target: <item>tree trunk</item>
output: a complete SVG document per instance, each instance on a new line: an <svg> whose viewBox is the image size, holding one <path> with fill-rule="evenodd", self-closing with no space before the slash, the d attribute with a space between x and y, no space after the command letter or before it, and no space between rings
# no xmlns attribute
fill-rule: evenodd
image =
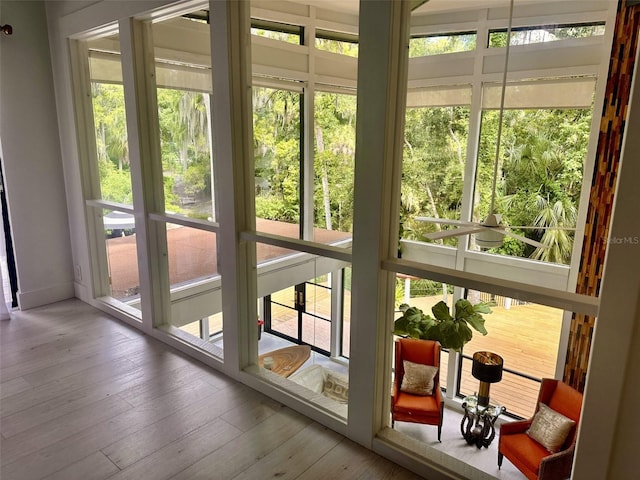
<svg viewBox="0 0 640 480"><path fill-rule="evenodd" d="M460 165L464 166L465 162L462 156L462 147L461 143L452 128L453 112L453 107L449 108L450 117L450 121L448 127L449 133L451 137L455 143L457 147L457 153L458 161Z"/></svg>
<svg viewBox="0 0 640 480"><path fill-rule="evenodd" d="M322 168L322 179L323 201L326 229L328 230L332 230L332 225L329 190L328 177L326 166L323 163ZM324 152L324 145L322 128L318 126L316 128L316 145L318 153Z"/></svg>
<svg viewBox="0 0 640 480"><path fill-rule="evenodd" d="M426 184L426 190L433 213L434 218L440 218L438 214L436 206L430 187ZM437 231L441 231L441 225L438 223L434 223L435 227Z"/></svg>

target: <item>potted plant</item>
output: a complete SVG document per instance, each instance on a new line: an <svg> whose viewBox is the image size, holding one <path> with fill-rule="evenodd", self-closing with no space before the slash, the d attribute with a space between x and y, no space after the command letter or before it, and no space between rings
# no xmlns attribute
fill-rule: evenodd
<svg viewBox="0 0 640 480"><path fill-rule="evenodd" d="M489 306L484 303L473 305L466 299L459 299L455 305L455 316L451 315L448 305L443 301L438 302L432 309L433 317L424 313L421 309L404 304L399 305L403 315L394 321L394 334L420 339L438 340L443 348L451 349L459 352L466 343L472 339L473 333L471 327L485 336L487 332L484 326L485 320L482 314L491 313Z"/></svg>

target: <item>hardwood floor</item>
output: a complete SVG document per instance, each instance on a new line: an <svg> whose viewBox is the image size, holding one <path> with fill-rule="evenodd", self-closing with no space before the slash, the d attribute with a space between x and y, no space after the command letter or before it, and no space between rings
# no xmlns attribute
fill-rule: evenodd
<svg viewBox="0 0 640 480"><path fill-rule="evenodd" d="M415 479L419 477L261 394L208 368L77 300L70 300L41 308L13 314L12 319L0 322L0 436L1 479L6 480L64 479L70 480L133 479L260 479L269 478L310 480L324 478Z"/></svg>

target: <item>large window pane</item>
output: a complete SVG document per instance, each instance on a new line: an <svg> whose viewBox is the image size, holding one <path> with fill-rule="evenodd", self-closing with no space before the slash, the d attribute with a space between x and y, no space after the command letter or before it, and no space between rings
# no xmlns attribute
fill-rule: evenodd
<svg viewBox="0 0 640 480"><path fill-rule="evenodd" d="M300 239L300 174L301 170L300 129L300 94L292 91L260 87L253 87L255 187L256 228L261 231Z"/></svg>
<svg viewBox="0 0 640 480"><path fill-rule="evenodd" d="M335 374L344 381L344 385L348 390L348 366L346 358L342 357L345 327L344 306L343 298L347 295L344 285L344 270L350 270L350 265L340 261L289 250L288 254L258 265L258 300L260 316L264 321L264 330L260 336L258 348L259 357L258 364L263 367L265 357L287 359L292 362L287 369L275 372L312 391L308 392L311 400L331 409L342 416L346 416L347 391L344 398L338 398L323 390L324 380L328 374ZM308 358L302 355L301 362L295 363L296 355L308 351ZM257 252L265 249L265 244L256 244ZM325 393L319 400L317 393Z"/></svg>
<svg viewBox="0 0 640 480"><path fill-rule="evenodd" d="M406 118L402 173L402 187L400 211L400 239L424 241L424 234L439 231L443 228L440 223L416 221L414 217L419 216L446 219L459 220L461 207L469 123L469 106L445 106L433 107L425 106L407 109ZM437 241L445 245L457 245L457 236ZM435 102L437 98L427 97Z"/></svg>
<svg viewBox="0 0 640 480"><path fill-rule="evenodd" d="M137 256L137 248L133 215L123 212L103 210L103 221L105 233L105 241L110 292L110 296L117 300L121 301L134 308L140 309L140 287Z"/></svg>
<svg viewBox="0 0 640 480"><path fill-rule="evenodd" d="M513 226L513 232L544 244L548 248L538 248L508 236L502 237L502 244L489 252L565 264L570 262L573 244L573 230L576 225L584 163L586 156L591 120L592 108L580 108L562 109L545 108L529 109L505 109L495 192L492 188L499 114L498 110L483 110L482 125L475 190L474 220L483 221L487 215L494 196L494 213L502 214L502 223ZM535 98L524 99L520 97L520 102L535 103Z"/></svg>
<svg viewBox="0 0 640 480"><path fill-rule="evenodd" d="M319 92L315 97L315 189L314 194L315 226L321 229L343 232L352 232L353 224L353 204L356 102L355 95ZM313 238L324 243L323 232L316 231Z"/></svg>
<svg viewBox="0 0 640 480"><path fill-rule="evenodd" d="M214 187L212 180L212 151L210 129L211 118L209 93L173 89L159 88L157 92L160 128L165 199L165 210L195 218L215 221Z"/></svg>
<svg viewBox="0 0 640 480"><path fill-rule="evenodd" d="M164 192L164 209L158 214L175 213L191 218L215 222L217 218L215 171L212 144L210 26L206 20L206 12L198 11L153 23L153 33L161 155L162 185L154 185ZM162 293L168 296L170 303L169 323L174 334L218 356L222 356L223 332L221 277L218 268L217 233L201 228L166 222L164 228L166 235L169 290ZM174 45L179 37L182 49L175 49Z"/></svg>
<svg viewBox="0 0 640 480"><path fill-rule="evenodd" d="M471 51L476 48L476 33L459 33L461 34L437 35L411 38L409 46L409 58L433 55Z"/></svg>
<svg viewBox="0 0 640 480"><path fill-rule="evenodd" d="M131 178L124 98L119 52L119 44L116 40L117 33L108 37L88 41L89 53L89 66L91 82L91 94L97 153L100 194L99 199L133 205Z"/></svg>
<svg viewBox="0 0 640 480"><path fill-rule="evenodd" d="M541 378L554 378L564 311L559 309L489 294L472 291L467 294L470 301L480 300L489 304L492 311L486 318L485 326L488 332L486 336L476 335L465 345L461 368L460 394L469 395L478 392L478 380L471 375L471 358L476 351L489 351L500 355L504 360L503 380L490 386L491 402L506 406L509 413L523 417L530 417L534 411Z"/></svg>
<svg viewBox="0 0 640 480"><path fill-rule="evenodd" d="M430 280L424 279L398 274L396 278L395 307L395 313L394 320L401 317L404 306L419 308L426 316L434 317L432 310L434 306L440 302L444 302L451 310L453 303L453 286L448 285ZM440 386L446 390L447 380L449 351L446 347L441 350L440 381Z"/></svg>
<svg viewBox="0 0 640 480"><path fill-rule="evenodd" d="M218 335L222 333L222 309L221 278L218 272L217 237L215 233L174 224L166 224L171 310L171 325L178 327L193 336L206 341L216 341Z"/></svg>
<svg viewBox="0 0 640 480"><path fill-rule="evenodd" d="M524 45L538 43L542 43L572 38L581 38L604 35L604 23L598 23L596 24L551 25L523 28L517 28L512 30L510 42L511 45ZM496 30L489 33L489 47L502 47L506 45L506 30Z"/></svg>

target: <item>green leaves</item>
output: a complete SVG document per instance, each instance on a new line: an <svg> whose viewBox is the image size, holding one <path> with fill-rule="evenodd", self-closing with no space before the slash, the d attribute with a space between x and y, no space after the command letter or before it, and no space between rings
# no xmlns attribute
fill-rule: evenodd
<svg viewBox="0 0 640 480"><path fill-rule="evenodd" d="M469 323L474 329L485 335L487 334L484 324L485 321L481 314L484 313L492 313L488 305L481 303L473 306L467 299L459 299L456 303L456 307L455 312L456 320Z"/></svg>
<svg viewBox="0 0 640 480"><path fill-rule="evenodd" d="M438 320L443 321L448 321L453 320L449 312L449 308L444 301L441 301L432 307L432 311L434 315Z"/></svg>
<svg viewBox="0 0 640 480"><path fill-rule="evenodd" d="M484 326L485 320L482 314L491 313L491 309L484 302L473 306L467 299L459 299L456 303L455 316L452 316L446 303L441 301L432 307L433 318L425 314L421 309L404 304L399 307L404 314L394 322L394 334L414 338L435 340L439 341L444 348L460 351L465 344L473 338L473 332L471 327L485 336L487 332Z"/></svg>

